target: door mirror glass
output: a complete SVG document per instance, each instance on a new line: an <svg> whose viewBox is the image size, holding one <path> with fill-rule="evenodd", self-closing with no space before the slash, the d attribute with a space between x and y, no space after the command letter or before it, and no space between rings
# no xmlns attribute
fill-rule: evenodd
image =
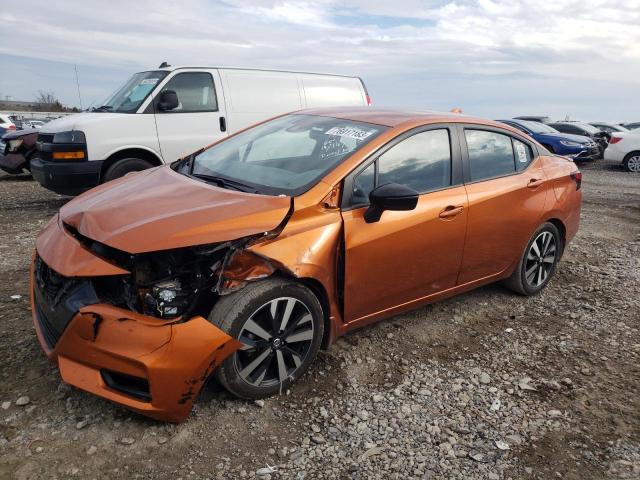
<svg viewBox="0 0 640 480"><path fill-rule="evenodd" d="M165 90L161 92L159 101L158 106L159 110L163 111L167 111L172 110L178 107L179 103L177 93L173 90Z"/></svg>
<svg viewBox="0 0 640 480"><path fill-rule="evenodd" d="M408 187L394 183L387 183L376 188L369 194L370 205L364 214L364 218L367 223L371 223L379 221L384 210L397 211L407 211L415 209L417 205L419 194L414 190Z"/></svg>

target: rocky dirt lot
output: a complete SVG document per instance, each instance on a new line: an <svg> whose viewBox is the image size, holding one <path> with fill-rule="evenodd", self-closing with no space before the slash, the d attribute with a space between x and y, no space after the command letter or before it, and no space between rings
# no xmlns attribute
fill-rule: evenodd
<svg viewBox="0 0 640 480"><path fill-rule="evenodd" d="M215 384L207 385L187 422L177 425L155 422L61 383L56 368L48 363L37 342L30 319L27 276L35 234L66 200L45 190L28 177L0 177L0 478L150 478L367 479L444 478L467 479L639 479L640 471L640 177L600 163L584 167L582 229L567 250L554 280L541 295L526 299L494 285L402 315L349 335L321 354L313 369L285 395L254 403L231 398Z"/></svg>

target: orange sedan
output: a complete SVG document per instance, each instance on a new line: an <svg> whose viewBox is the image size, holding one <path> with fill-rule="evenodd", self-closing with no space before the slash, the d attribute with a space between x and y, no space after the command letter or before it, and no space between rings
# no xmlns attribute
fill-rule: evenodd
<svg viewBox="0 0 640 480"><path fill-rule="evenodd" d="M301 111L264 122L167 166L140 172L95 188L66 204L38 235L32 271L32 300L34 324L42 347L68 383L152 417L170 421L184 421L204 382L213 374L232 394L254 400L284 391L308 369L319 349L328 347L339 335L377 320L499 280L521 295L536 294L550 282L565 247L578 230L581 201L581 174L571 160L551 154L533 140L506 125L456 114L421 113L364 108Z"/></svg>

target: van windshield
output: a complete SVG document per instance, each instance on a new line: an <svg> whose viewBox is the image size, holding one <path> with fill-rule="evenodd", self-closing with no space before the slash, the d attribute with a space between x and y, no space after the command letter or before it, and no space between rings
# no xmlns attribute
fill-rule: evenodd
<svg viewBox="0 0 640 480"><path fill-rule="evenodd" d="M189 174L193 176L220 186L270 195L284 194L294 196L303 193L344 160L383 132L387 127L367 123L322 116L298 114L291 114L259 125L221 142L198 154L193 159Z"/></svg>
<svg viewBox="0 0 640 480"><path fill-rule="evenodd" d="M135 74L101 106L94 109L94 111L101 112L135 113L146 98L155 87L168 73L167 71L149 71L147 72L140 72Z"/></svg>

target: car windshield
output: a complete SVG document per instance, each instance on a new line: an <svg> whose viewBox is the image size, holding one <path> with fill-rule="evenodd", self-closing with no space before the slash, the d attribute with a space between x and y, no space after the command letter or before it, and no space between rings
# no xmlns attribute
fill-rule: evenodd
<svg viewBox="0 0 640 480"><path fill-rule="evenodd" d="M552 127L548 126L548 125L533 121L519 120L513 120L513 122L518 124L522 126L535 133L558 133L558 131Z"/></svg>
<svg viewBox="0 0 640 480"><path fill-rule="evenodd" d="M140 72L135 74L101 106L94 109L96 111L123 113L135 113L146 98L155 87L168 73L167 71L150 71L146 72Z"/></svg>
<svg viewBox="0 0 640 480"><path fill-rule="evenodd" d="M272 195L286 194L294 196L303 193L349 156L372 140L388 128L383 126L323 116L292 114L262 124L229 138L196 155L191 166L191 175L223 186Z"/></svg>

